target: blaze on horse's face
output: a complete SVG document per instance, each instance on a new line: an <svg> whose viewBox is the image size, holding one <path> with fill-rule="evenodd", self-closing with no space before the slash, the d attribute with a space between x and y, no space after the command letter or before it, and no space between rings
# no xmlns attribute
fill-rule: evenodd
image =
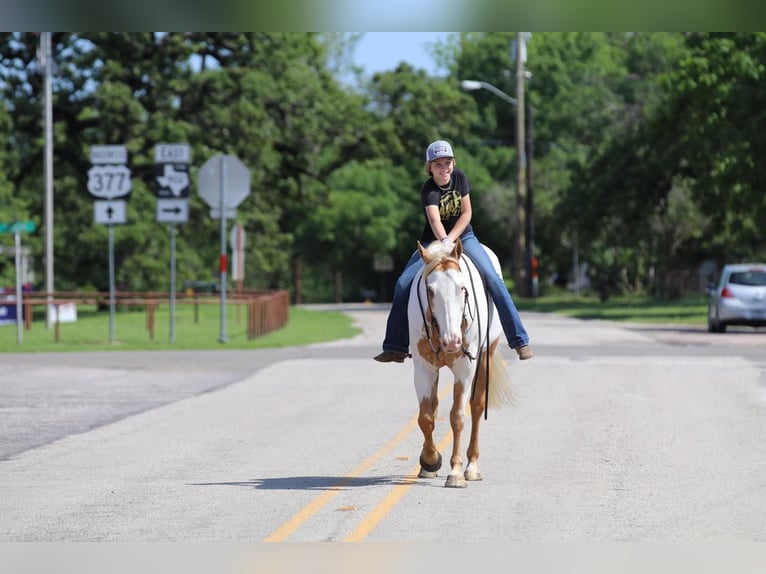
<svg viewBox="0 0 766 574"><path fill-rule="evenodd" d="M438 332L438 339L441 349L447 353L455 353L461 350L463 343L463 334L462 330L464 317L466 298L466 293L463 275L459 266L459 258L462 253L462 246L458 241L451 253L439 252L438 246L431 246L426 250L420 247L423 258L426 263L426 275L425 279L427 292L429 309L435 328Z"/></svg>

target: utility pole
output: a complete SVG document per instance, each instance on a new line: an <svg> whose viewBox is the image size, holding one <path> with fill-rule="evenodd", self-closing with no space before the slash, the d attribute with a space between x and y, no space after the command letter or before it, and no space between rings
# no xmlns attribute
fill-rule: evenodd
<svg viewBox="0 0 766 574"><path fill-rule="evenodd" d="M44 161L45 193L45 214L44 218L45 232L46 293L47 291L46 320L47 329L51 330L53 323L50 310L54 288L54 253L53 230L53 146L52 91L51 78L53 62L52 57L52 51L51 32L41 32L40 37L40 60L44 75L44 111L43 115L45 136Z"/></svg>
<svg viewBox="0 0 766 574"><path fill-rule="evenodd" d="M526 240L527 232L526 209L527 205L526 172L527 161L526 154L524 89L525 72L524 67L525 54L524 33L517 31L516 40L516 145L518 158L516 196L515 201L515 239L513 265L513 272L515 285L523 295L532 295L528 292L527 269L527 245Z"/></svg>

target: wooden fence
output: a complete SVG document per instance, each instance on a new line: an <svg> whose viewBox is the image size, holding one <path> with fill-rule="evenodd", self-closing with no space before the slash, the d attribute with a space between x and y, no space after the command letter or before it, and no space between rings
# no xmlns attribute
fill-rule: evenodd
<svg viewBox="0 0 766 574"><path fill-rule="evenodd" d="M241 308L245 308L247 317L247 338L251 340L280 328L287 324L289 316L290 297L288 291L253 291L241 290L227 294L227 306L235 305L239 314ZM24 325L26 330L31 330L33 323L34 307L42 307L46 311L50 305L53 309L54 338L57 343L60 338L60 325L61 307L65 305L94 305L107 308L110 304L110 294L106 292L56 292L49 295L47 292L25 292L22 297L22 303L24 310ZM121 308L144 308L146 313L146 325L150 338L154 339L155 315L158 305L170 305L170 294L161 292L116 292L114 299L115 306ZM200 305L220 305L220 296L216 294L205 294L185 292L176 294L175 303L179 305L194 305L194 321L198 322L198 309Z"/></svg>

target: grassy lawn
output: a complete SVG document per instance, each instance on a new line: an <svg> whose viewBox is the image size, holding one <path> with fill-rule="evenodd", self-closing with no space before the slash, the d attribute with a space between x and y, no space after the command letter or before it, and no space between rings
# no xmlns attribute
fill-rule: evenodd
<svg viewBox="0 0 766 574"><path fill-rule="evenodd" d="M199 305L196 316L192 305L177 305L175 316L175 342L169 343L170 317L168 306L158 306L155 316L154 339L150 337L146 312L142 310L116 311L114 321L114 342L110 342L109 311L78 309L77 322L59 324L59 342L55 341L55 329L47 330L44 316L35 317L30 330L22 330L22 343L17 343L17 325L0 325L0 352L56 352L79 351L239 349L256 349L303 345L352 337L360 332L351 318L340 312L306 310L298 307L290 307L288 324L283 328L251 340L247 340L247 326L246 309L230 306L226 318L226 343L219 343L221 331L220 307L213 305Z"/></svg>
<svg viewBox="0 0 766 574"><path fill-rule="evenodd" d="M22 343L17 343L17 329L15 325L0 325L0 352L47 352L145 350L252 349L297 346L352 337L359 333L350 317L340 312L310 310L298 307L290 307L288 324L283 328L252 340L247 339L246 309L230 306L226 318L226 343L218 342L221 331L220 307L216 305L200 305L195 313L193 305L177 305L175 317L175 342L169 342L170 322L168 306L158 306L155 316L154 339L150 335L144 310L118 311L114 319L114 342L110 342L109 312L96 310L87 306L78 309L77 322L59 324L59 342L55 340L55 329L47 330L44 316L35 317L30 330L22 330ZM584 319L597 319L638 323L652 323L686 325L705 325L707 315L706 298L702 296L674 301L662 301L643 296L615 296L602 303L596 295L561 292L537 298L514 298L520 311L552 313Z"/></svg>
<svg viewBox="0 0 766 574"><path fill-rule="evenodd" d="M660 300L645 296L612 296L605 302L601 302L596 294L576 294L563 292L536 298L514 298L520 311L529 311L553 313L584 319L597 319L637 323L647 323L690 325L707 325L707 298L703 295L671 301Z"/></svg>

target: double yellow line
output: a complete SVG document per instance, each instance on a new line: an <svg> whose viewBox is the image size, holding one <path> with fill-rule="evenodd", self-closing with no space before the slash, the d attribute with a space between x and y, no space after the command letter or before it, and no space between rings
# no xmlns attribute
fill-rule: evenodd
<svg viewBox="0 0 766 574"><path fill-rule="evenodd" d="M302 525L331 501L351 483L352 479L358 477L383 457L387 455L418 427L416 414L394 438L344 476L337 485L332 486L301 509L272 533L261 541L266 542L280 542L285 540L291 535ZM407 478L404 484L397 485L384 499L371 510L358 526L344 541L349 542L358 542L364 540L402 497L409 491L416 482L415 477L419 471L420 467L419 463L408 473L413 478ZM441 451L445 451L452 439L451 429L449 429L437 444L437 448ZM451 384L440 395L440 402L448 394L452 392L453 385Z"/></svg>

